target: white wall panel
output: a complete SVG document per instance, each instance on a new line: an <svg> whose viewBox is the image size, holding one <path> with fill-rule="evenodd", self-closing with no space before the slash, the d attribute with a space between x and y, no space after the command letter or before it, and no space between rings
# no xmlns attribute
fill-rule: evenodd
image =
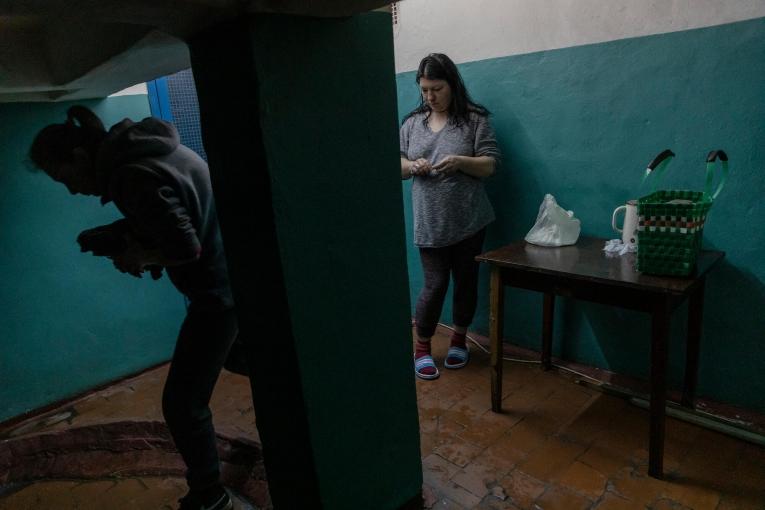
<svg viewBox="0 0 765 510"><path fill-rule="evenodd" d="M148 94L147 87L145 83L139 83L110 95L109 97L121 96L126 95L144 95Z"/></svg>
<svg viewBox="0 0 765 510"><path fill-rule="evenodd" d="M765 0L405 0L398 3L399 17L394 29L397 73L415 69L423 56L431 52L445 52L457 62L464 62L655 34L712 26L765 16Z"/></svg>

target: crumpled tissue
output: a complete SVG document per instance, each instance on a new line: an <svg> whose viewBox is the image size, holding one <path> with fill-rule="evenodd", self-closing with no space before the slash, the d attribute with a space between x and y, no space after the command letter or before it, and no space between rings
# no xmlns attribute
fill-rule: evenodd
<svg viewBox="0 0 765 510"><path fill-rule="evenodd" d="M605 251L607 255L614 256L620 256L629 253L637 251L637 245L630 243L625 243L620 239L613 239L606 242L603 251Z"/></svg>

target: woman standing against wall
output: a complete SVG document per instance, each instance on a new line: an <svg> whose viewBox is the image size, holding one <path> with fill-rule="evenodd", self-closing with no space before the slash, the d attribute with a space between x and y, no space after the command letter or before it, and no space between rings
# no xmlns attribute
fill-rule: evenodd
<svg viewBox="0 0 765 510"><path fill-rule="evenodd" d="M471 100L456 66L446 55L434 53L421 60L416 76L422 94L420 106L406 116L400 131L401 179L413 178L412 195L414 218L414 242L419 249L425 282L417 301L415 317L417 339L414 358L416 376L425 379L435 379L440 375L431 354L431 339L436 329L451 276L454 280L452 313L454 329L444 367L454 369L465 367L470 358L465 335L475 312L477 297L478 264L474 259L481 251L487 225L494 220L494 213L484 189L483 179L494 173L500 155L487 109Z"/></svg>

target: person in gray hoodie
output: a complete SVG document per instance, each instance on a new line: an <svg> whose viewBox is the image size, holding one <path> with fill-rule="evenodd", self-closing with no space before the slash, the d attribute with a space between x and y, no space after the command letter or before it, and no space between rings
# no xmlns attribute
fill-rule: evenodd
<svg viewBox="0 0 765 510"><path fill-rule="evenodd" d="M174 441L187 466L188 494L179 501L181 509L207 510L232 508L230 497L221 484L215 436L209 402L215 384L238 329L207 164L194 152L180 143L178 133L173 125L153 117L136 122L126 119L106 130L100 119L84 106L73 106L68 110L66 123L48 125L36 135L29 152L31 161L57 182L64 184L71 193L98 196L103 204L114 202L128 226L124 251L110 256L118 270L140 278L148 267L163 266L175 287L189 300L187 315L181 327L163 393L163 414Z"/></svg>

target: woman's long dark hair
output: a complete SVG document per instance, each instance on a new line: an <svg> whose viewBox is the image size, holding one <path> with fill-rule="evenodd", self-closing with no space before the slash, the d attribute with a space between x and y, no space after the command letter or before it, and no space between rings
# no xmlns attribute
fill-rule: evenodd
<svg viewBox="0 0 765 510"><path fill-rule="evenodd" d="M470 113L474 112L484 116L489 115L488 109L472 100L465 86L461 76L455 64L446 54L432 53L421 60L416 75L416 81L418 86L422 77L432 80L445 80L451 88L452 99L449 109L449 122L457 126L468 123ZM431 109L420 93L420 105L407 115L404 119L405 122L409 117L421 113L426 113L423 123L427 123Z"/></svg>
<svg viewBox="0 0 765 510"><path fill-rule="evenodd" d="M89 109L80 105L74 105L67 110L67 119L65 123L48 125L36 135L29 150L29 158L35 166L47 172L54 167L62 164L73 163L74 158L73 153L74 149L82 148L93 158L107 133L101 120Z"/></svg>

